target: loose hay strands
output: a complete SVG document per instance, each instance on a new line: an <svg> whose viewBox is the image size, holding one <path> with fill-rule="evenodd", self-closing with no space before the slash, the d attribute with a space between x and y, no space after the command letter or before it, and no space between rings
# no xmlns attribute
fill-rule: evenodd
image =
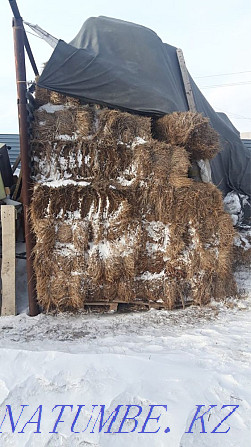
<svg viewBox="0 0 251 447"><path fill-rule="evenodd" d="M202 116L201 114L193 112L175 112L169 115L166 115L156 121L154 127L154 131L156 138L175 145L184 146L186 150L190 153L193 159L211 159L217 154L220 149L219 144L219 137L216 131L210 126L209 119Z"/></svg>

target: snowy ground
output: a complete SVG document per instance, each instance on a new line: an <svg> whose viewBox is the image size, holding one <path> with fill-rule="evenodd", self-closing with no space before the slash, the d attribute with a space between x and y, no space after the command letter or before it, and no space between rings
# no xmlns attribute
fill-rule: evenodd
<svg viewBox="0 0 251 447"><path fill-rule="evenodd" d="M225 304L214 303L201 309L194 307L179 311L151 311L143 313L96 315L42 315L32 318L23 313L16 317L0 317L0 401L0 446L20 447L61 446L78 447L250 447L251 443L251 279L249 270L243 270L238 276L238 283L248 291L247 298ZM108 429L110 420L99 433L99 420L94 427L101 405L105 405L105 421L118 405L123 405L109 433L105 433ZM206 434L199 418L188 432L198 405L205 405L199 415L207 411L210 405L216 405L204 418ZM135 432L129 433L137 424L133 421L128 421L119 429L127 405L136 405L130 408L129 417L133 417L142 409ZM155 433L139 433L149 412L149 405L163 405L167 407L154 407L151 417L160 418L148 421L144 431L159 431ZM66 407L57 428L52 433L60 408L53 409L55 405L73 405ZM11 405L13 424L18 423L13 434L9 415L3 420L7 404ZM211 433L224 417L235 408L235 412L213 433ZM73 429L76 433L71 432L71 427L78 410L78 405L84 405ZM29 405L23 411L18 421L22 405ZM25 423L38 421L40 415L40 431L37 423ZM20 292L23 286L22 282L18 284ZM171 430L164 433L168 426ZM39 406L37 413L31 418Z"/></svg>

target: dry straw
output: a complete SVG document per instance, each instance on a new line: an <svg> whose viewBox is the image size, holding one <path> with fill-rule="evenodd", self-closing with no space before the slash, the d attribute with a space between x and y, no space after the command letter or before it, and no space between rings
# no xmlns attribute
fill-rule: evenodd
<svg viewBox="0 0 251 447"><path fill-rule="evenodd" d="M219 137L216 131L210 126L209 119L195 112L175 112L169 115L166 115L155 121L154 130L155 137L158 139L174 145L184 146L193 159L211 159L217 154L220 149L219 144Z"/></svg>
<svg viewBox="0 0 251 447"><path fill-rule="evenodd" d="M66 175L74 179L89 181L86 186L74 184L54 188L41 184L35 186L31 208L31 218L37 241L34 252L38 299L44 310L74 310L83 308L84 303L123 301L133 305L153 302L170 309L192 302L199 305L208 303L211 298L219 299L236 293L232 272L232 244L234 233L230 217L224 213L221 192L212 184L197 183L187 177L191 158L210 158L218 149L218 141L207 120L200 115L191 113L175 113L158 120L155 124L155 133L162 141L153 140L151 136L151 122L149 118L107 109L98 110L77 105L53 114L53 119L45 114L42 121L38 111L34 124L33 152L37 158L43 157L44 163L37 162L36 171L51 176L53 163L61 179ZM75 133L84 137L81 141L55 141L58 132ZM53 102L69 104L69 99L53 95ZM51 168L44 167L51 163Z"/></svg>

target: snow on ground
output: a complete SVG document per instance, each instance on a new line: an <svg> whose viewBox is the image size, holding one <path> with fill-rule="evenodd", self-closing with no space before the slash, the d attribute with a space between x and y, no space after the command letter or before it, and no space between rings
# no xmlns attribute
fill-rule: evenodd
<svg viewBox="0 0 251 447"><path fill-rule="evenodd" d="M0 317L1 336L0 341L0 446L53 447L63 446L78 447L251 447L251 279L249 270L243 270L237 274L239 286L247 290L247 296L239 301L233 300L228 303L215 303L203 308L193 307L178 311L152 311L141 313L94 315L79 314L41 315L31 318L24 312L16 317ZM137 420L138 424L133 433L117 433L127 405L131 405L129 418L142 411ZM94 427L101 405L105 405L105 421L119 404L119 415L107 434L111 418L99 433L99 421ZM199 418L188 432L198 405L204 405L200 415L214 405L204 418L206 434ZM22 405L26 405L13 434L8 414L1 427L7 405L11 405L14 423L18 420ZM139 433L149 412L149 405L166 405L154 408L151 417L160 418L148 421L144 431L159 431L155 433ZM60 408L53 409L55 405L73 405L72 409L66 407L58 425L52 433ZM126 422L119 431L132 431L136 424L133 420ZM73 429L78 434L70 431L79 405L84 405ZM219 426L215 433L211 433L224 417L235 408L235 412ZM40 433L34 433L38 429L37 424L25 422L37 422L40 410ZM25 285L19 282L18 286L20 293ZM39 411L31 418L39 406ZM19 272L22 267L19 260ZM170 431L164 432L168 426Z"/></svg>

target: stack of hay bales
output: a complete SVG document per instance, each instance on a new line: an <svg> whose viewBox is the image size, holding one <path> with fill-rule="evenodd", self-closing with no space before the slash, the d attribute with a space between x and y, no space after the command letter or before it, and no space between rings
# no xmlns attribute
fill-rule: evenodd
<svg viewBox="0 0 251 447"><path fill-rule="evenodd" d="M231 219L224 211L221 194L213 184L196 183L188 177L188 170L192 160L210 158L218 151L218 139L207 120L200 115L188 112L168 115L152 123L150 118L95 106L83 105L77 100L65 97L54 92L50 93L39 89L37 93L37 102L40 107L35 111L32 145L33 173L35 184L31 209L31 217L36 238L34 260L38 299L44 310L68 310L81 309L85 303L98 303L121 302L142 304L146 303L170 309L187 303L204 304L209 302L211 298L222 298L235 293L235 284L232 275L232 243L234 235Z"/></svg>

